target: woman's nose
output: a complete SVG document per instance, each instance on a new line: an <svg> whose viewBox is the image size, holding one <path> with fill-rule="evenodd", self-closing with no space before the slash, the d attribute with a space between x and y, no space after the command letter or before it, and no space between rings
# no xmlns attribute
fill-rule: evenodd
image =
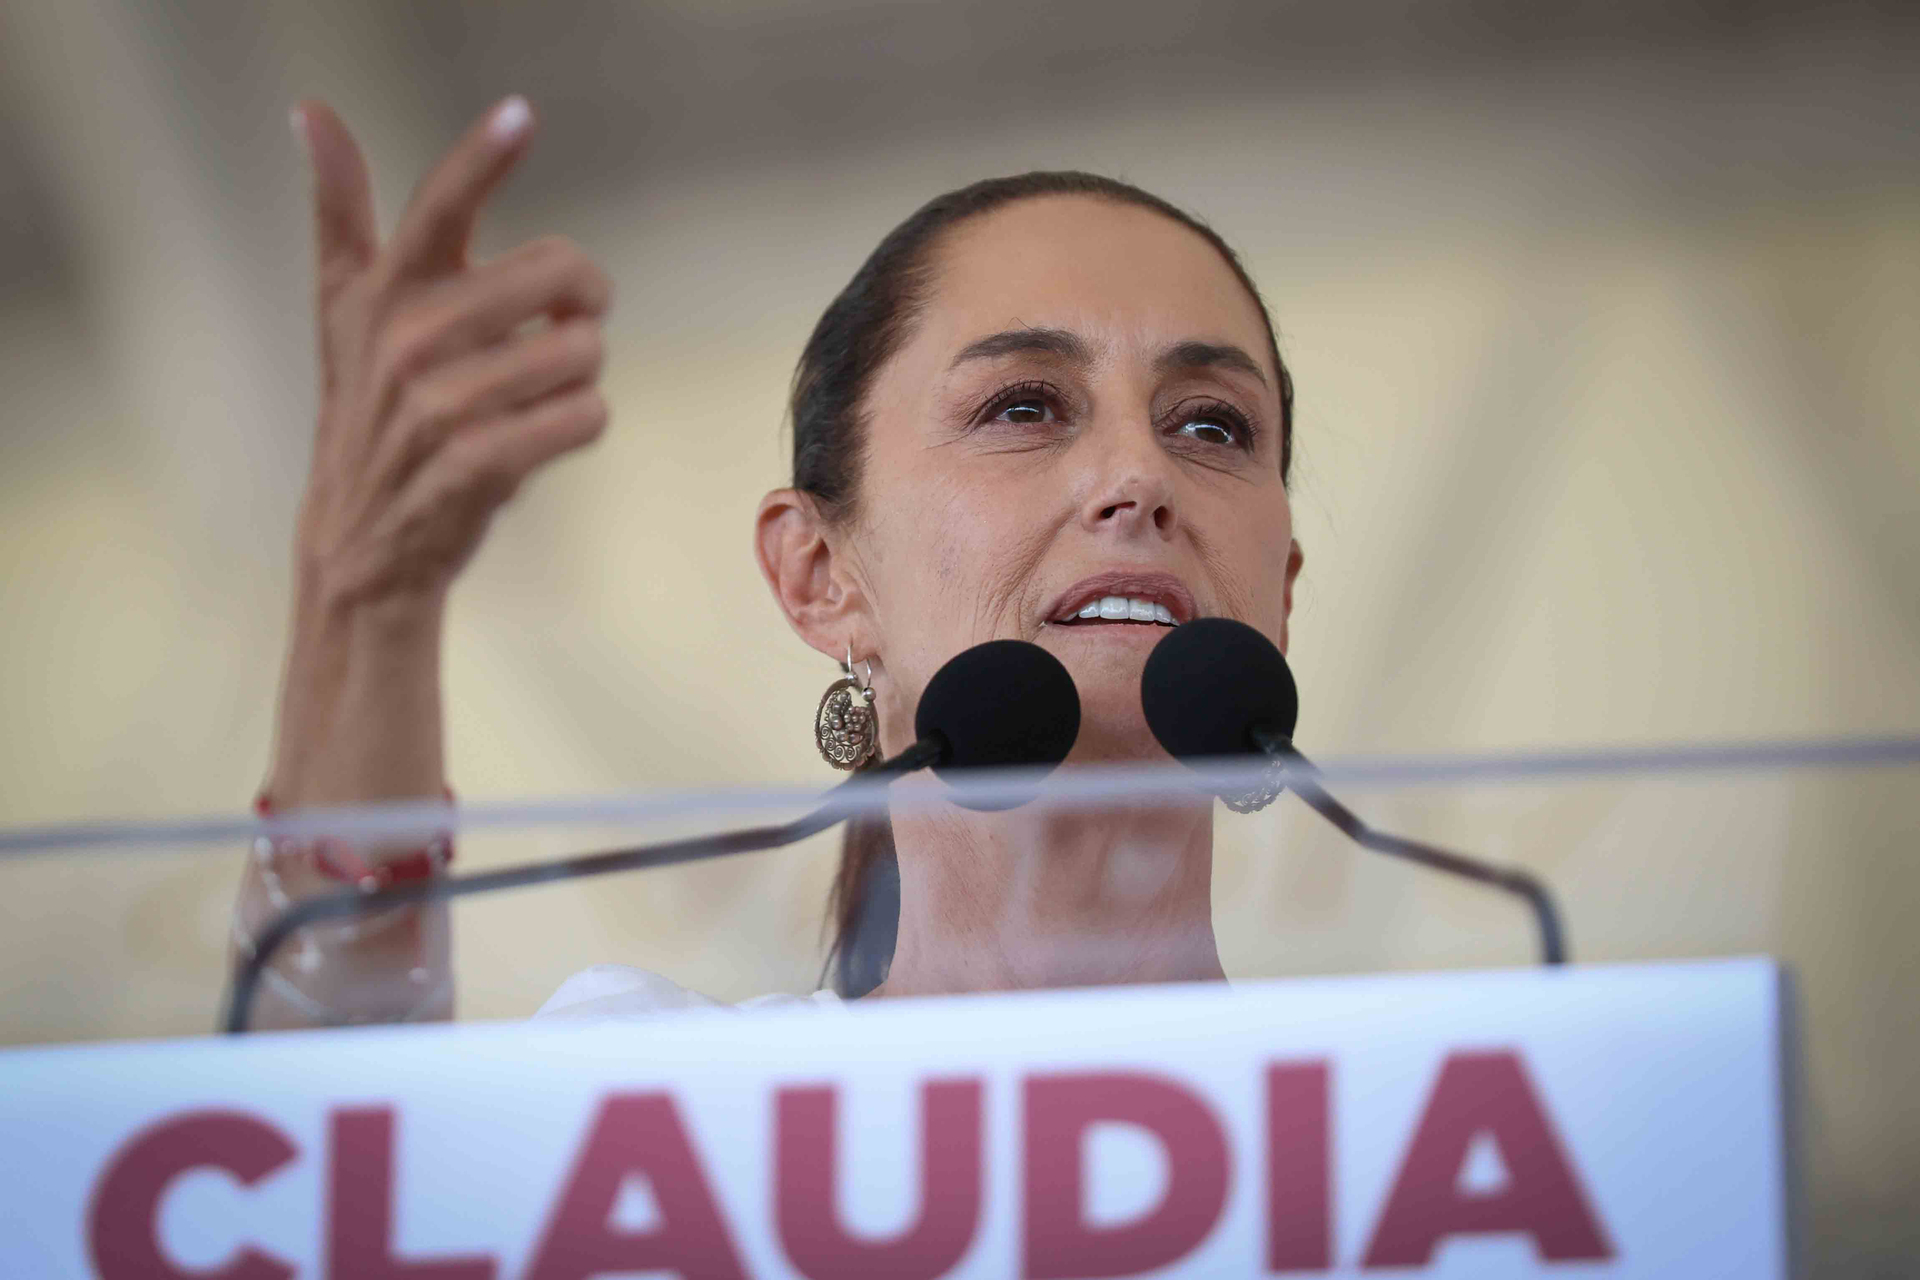
<svg viewBox="0 0 1920 1280"><path fill-rule="evenodd" d="M1162 469L1145 460L1129 460L1129 464L1112 470L1097 483L1083 508L1083 522L1090 531L1127 536L1171 536L1178 524L1172 484Z"/></svg>

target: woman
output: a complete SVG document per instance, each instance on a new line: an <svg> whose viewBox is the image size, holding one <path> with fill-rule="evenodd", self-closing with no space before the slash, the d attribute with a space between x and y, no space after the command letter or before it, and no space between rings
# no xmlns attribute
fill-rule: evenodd
<svg viewBox="0 0 1920 1280"><path fill-rule="evenodd" d="M1034 641L1065 663L1082 698L1082 728L1069 763L1164 759L1142 716L1138 679L1147 653L1170 625L1213 614L1249 622L1283 646L1300 558L1288 504L1291 390L1264 305L1231 250L1200 223L1140 190L1082 174L1036 174L978 184L929 203L888 236L820 320L795 373L793 484L764 498L754 527L758 562L790 625L809 646L871 677L881 756L906 746L920 689L955 652L994 637ZM475 266L465 256L478 206L523 153L533 121L524 100L510 97L475 126L421 184L390 242L378 242L364 161L343 125L319 102L294 113L314 169L322 401L312 476L297 533L298 589L266 808L430 798L444 789L438 661L446 592L497 509L531 471L598 436L608 415L596 390L608 281L573 245L547 238ZM842 991L882 996L1223 977L1210 923L1211 803L1102 814L983 814L945 806L854 829L835 891ZM440 907L310 939L276 964L256 1021L275 1024L451 1015L445 911ZM363 874L389 879L439 873L440 849L363 849L285 841L261 847L241 889L237 946L281 903ZM606 1014L701 1001L660 978L608 967L569 980L547 1011ZM870 883L896 862L899 908L890 965L850 945Z"/></svg>

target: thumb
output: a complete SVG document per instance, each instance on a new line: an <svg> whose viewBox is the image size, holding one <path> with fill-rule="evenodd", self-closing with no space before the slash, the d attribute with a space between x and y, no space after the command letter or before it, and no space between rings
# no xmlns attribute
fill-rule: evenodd
<svg viewBox="0 0 1920 1280"><path fill-rule="evenodd" d="M324 301L352 276L366 267L378 251L378 234L368 170L359 147L336 113L325 102L314 99L301 102L293 111L293 127L304 142L312 174L316 252L315 267L320 298Z"/></svg>

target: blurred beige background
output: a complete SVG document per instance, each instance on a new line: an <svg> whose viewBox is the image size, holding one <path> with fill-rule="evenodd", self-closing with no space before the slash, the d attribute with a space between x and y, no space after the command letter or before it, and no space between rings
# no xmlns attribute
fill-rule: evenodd
<svg viewBox="0 0 1920 1280"><path fill-rule="evenodd" d="M1294 632L1306 745L1322 756L1908 730L1920 727L1920 287L1919 25L1904 6L1480 4L875 4L686 0L625 6L0 0L0 825L238 811L262 774L288 592L287 549L312 414L305 181L285 113L299 95L328 96L369 148L387 216L464 121L510 90L531 96L543 133L484 230L489 252L547 230L579 239L615 276L608 439L537 481L502 519L457 596L449 668L454 786L470 800L763 780L823 782L807 721L832 668L787 634L747 550L753 504L784 476L784 384L813 319L883 232L929 195L981 176L1038 167L1086 167L1134 180L1208 217L1245 255L1272 302L1299 388L1297 512L1309 558ZM1911 771L1355 795L1378 820L1537 867L1563 892L1577 955L1589 961L1768 951L1796 966L1805 1010L1815 1257L1827 1275L1920 1272L1920 1109L1909 1089L1920 1054L1920 778ZM0 865L0 1042L196 1033L210 1027L237 848L33 859ZM831 843L797 852L461 909L463 1016L522 1017L570 970L602 959L644 964L726 998L813 983ZM1262 975L1523 963L1530 942L1511 907L1359 855L1289 810L1272 823L1225 828L1216 902L1230 971ZM472 840L470 866L581 847L581 832Z"/></svg>

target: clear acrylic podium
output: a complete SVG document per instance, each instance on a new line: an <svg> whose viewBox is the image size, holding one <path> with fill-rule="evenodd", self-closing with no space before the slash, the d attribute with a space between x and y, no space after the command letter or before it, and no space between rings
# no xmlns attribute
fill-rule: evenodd
<svg viewBox="0 0 1920 1280"><path fill-rule="evenodd" d="M682 1012L596 1023L526 1019L568 975L595 964L635 965L725 1002L821 984L823 905L838 849L837 829L790 848L458 899L450 907L458 1022L219 1036L232 893L256 825L249 819L53 828L0 834L0 896L16 943L0 1012L0 1186L12 1218L0 1235L0 1275L433 1275L436 1279L609 1274L987 1276L1362 1274L1704 1276L1804 1275L1809 1233L1846 1230L1820 1182L1852 1161L1898 1161L1913 1134L1898 1114L1863 1138L1843 1102L1896 1094L1906 1070L1873 967L1906 945L1892 934L1920 820L1920 741L1885 739L1542 756L1323 762L1322 781L1377 827L1535 873L1559 898L1574 963L1545 969L1527 908L1510 897L1355 847L1290 796L1252 816L1215 808L1214 931L1230 981ZM793 786L468 805L458 812L461 874L782 821L803 812L819 789ZM1042 857L1046 814L1108 813L1161 803L1203 780L1171 767L1057 774L1026 809ZM312 818L354 836L418 829L446 815L401 807ZM949 794L922 780L861 803L936 806ZM1826 919L1808 913L1814 882L1858 885ZM1155 854L1145 849L1115 891L1150 883Z"/></svg>

